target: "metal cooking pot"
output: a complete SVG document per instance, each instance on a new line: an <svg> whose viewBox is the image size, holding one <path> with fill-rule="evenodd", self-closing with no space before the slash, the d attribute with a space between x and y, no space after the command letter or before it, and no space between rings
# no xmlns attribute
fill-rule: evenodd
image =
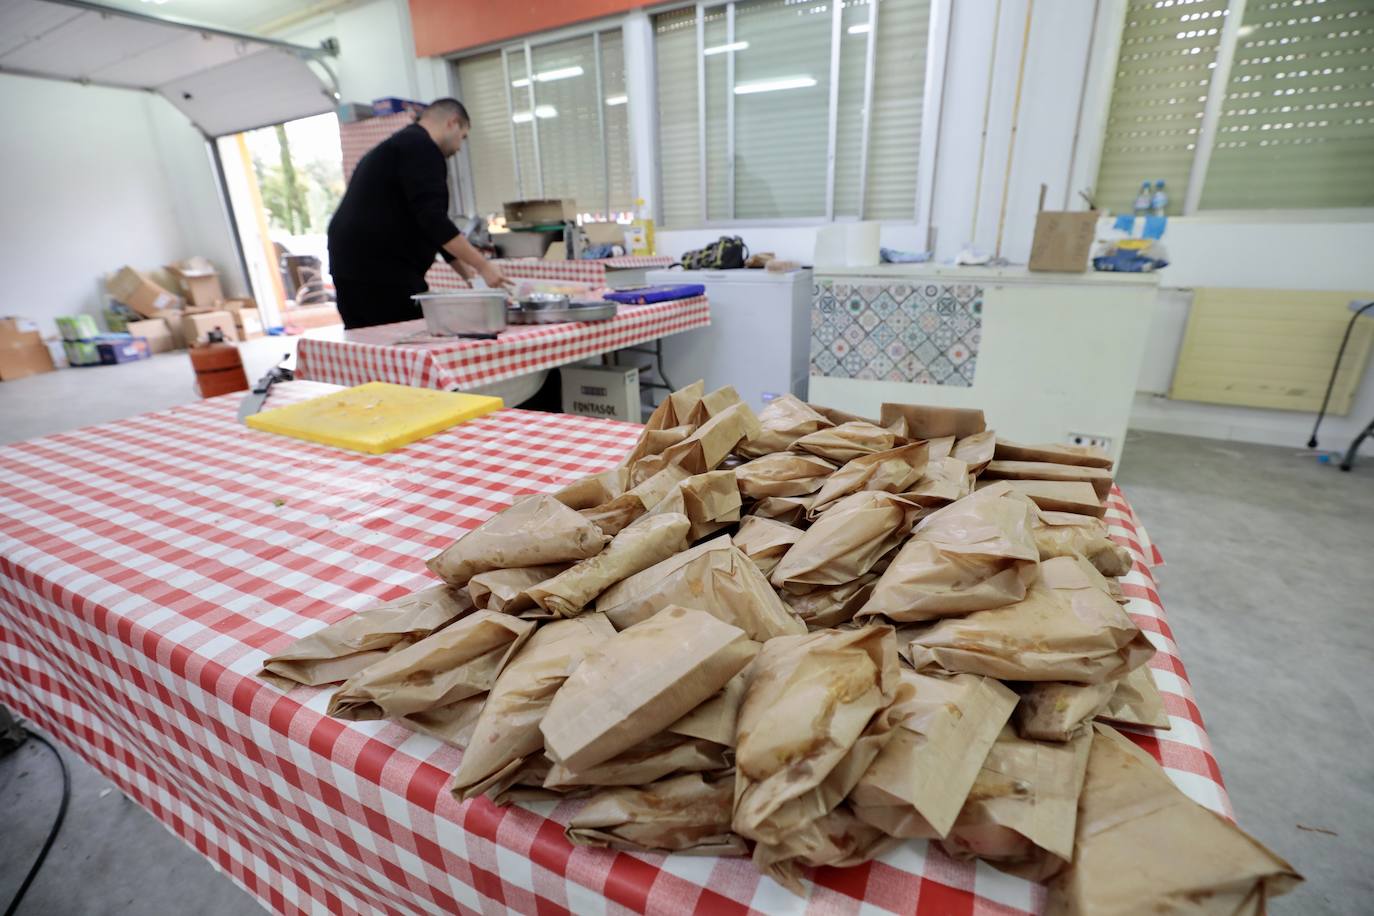
<svg viewBox="0 0 1374 916"><path fill-rule="evenodd" d="M507 324L505 292L497 290L470 290L417 294L411 298L420 304L428 333L437 336L452 336L470 334L490 334L504 330Z"/></svg>

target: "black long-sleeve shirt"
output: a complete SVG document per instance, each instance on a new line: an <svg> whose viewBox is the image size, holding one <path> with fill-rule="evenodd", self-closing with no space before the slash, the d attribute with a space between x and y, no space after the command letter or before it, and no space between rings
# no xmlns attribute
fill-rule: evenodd
<svg viewBox="0 0 1374 916"><path fill-rule="evenodd" d="M449 195L445 157L428 133L415 123L392 135L362 157L355 170L341 202L327 228L331 275L399 287L414 291L425 289L424 276L442 246L460 233L448 215Z"/></svg>

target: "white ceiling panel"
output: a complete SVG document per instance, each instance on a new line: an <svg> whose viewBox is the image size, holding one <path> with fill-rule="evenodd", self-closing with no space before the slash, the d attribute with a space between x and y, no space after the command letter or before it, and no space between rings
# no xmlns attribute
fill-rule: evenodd
<svg viewBox="0 0 1374 916"><path fill-rule="evenodd" d="M208 136L217 136L327 112L336 104L335 86L323 59L333 53L229 32L215 28L163 20L138 12L111 9L80 0L0 0L0 71L123 88L157 91L179 108Z"/></svg>

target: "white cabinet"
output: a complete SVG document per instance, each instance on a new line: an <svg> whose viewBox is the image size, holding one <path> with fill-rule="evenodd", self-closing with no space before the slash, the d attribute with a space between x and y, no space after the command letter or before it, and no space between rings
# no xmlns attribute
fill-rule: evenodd
<svg viewBox="0 0 1374 916"><path fill-rule="evenodd" d="M665 374L672 384L680 387L702 378L708 391L728 384L735 387L743 400L756 410L773 397L790 392L804 399L808 390L812 272L806 269L783 273L743 269L715 271L654 270L647 274L646 283L653 284L703 283L711 308L711 326L665 337L662 342Z"/></svg>

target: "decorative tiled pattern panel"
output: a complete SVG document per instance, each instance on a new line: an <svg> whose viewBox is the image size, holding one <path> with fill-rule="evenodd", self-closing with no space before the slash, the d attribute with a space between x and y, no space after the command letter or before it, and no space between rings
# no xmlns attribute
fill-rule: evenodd
<svg viewBox="0 0 1374 916"><path fill-rule="evenodd" d="M970 387L974 380L981 333L983 287L970 284L852 282L818 279L813 289L811 352L811 376L908 382Z"/></svg>

